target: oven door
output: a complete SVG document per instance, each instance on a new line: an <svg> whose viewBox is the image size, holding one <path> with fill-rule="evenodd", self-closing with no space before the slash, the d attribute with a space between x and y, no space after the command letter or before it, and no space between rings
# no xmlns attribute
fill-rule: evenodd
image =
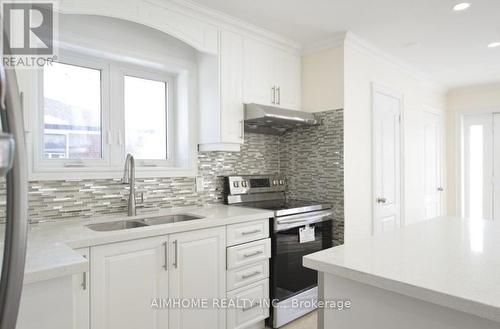
<svg viewBox="0 0 500 329"><path fill-rule="evenodd" d="M332 227L333 213L330 209L325 211L320 211L274 218L273 229L271 268L271 275L272 279L271 292L272 298L276 299L280 302L317 286L317 271L306 268L302 266L302 257L309 254L328 248L332 247ZM304 239L300 242L299 231L307 226L314 229L314 239L311 234L308 239Z"/></svg>

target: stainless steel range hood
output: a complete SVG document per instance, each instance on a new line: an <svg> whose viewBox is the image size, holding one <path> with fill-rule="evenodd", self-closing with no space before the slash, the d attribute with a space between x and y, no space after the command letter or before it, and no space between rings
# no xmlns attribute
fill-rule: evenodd
<svg viewBox="0 0 500 329"><path fill-rule="evenodd" d="M256 104L245 104L244 115L245 131L255 133L278 135L282 135L285 131L299 127L318 125L319 123L315 116L311 113L304 112L300 111L290 110L275 107Z"/></svg>

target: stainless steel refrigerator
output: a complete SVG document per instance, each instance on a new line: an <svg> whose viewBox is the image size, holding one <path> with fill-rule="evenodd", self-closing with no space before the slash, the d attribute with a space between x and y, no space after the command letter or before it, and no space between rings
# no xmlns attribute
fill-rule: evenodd
<svg viewBox="0 0 500 329"><path fill-rule="evenodd" d="M0 224L0 256L3 252L1 263L0 302L0 329L15 329L23 283L26 253L28 222L28 193L26 151L21 97L19 93L15 71L11 69L4 70L0 62L0 117L2 130L0 136L0 179L5 179L6 191L6 209L5 224Z"/></svg>

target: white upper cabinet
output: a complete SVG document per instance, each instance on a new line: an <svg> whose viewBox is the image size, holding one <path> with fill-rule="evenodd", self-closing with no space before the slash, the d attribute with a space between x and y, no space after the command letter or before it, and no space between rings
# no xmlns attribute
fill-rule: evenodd
<svg viewBox="0 0 500 329"><path fill-rule="evenodd" d="M299 110L301 105L301 57L297 55L277 49L274 53L274 69L275 77L274 77L277 88L276 93L277 98L275 102L277 106L289 109Z"/></svg>
<svg viewBox="0 0 500 329"><path fill-rule="evenodd" d="M242 143L243 139L243 80L243 39L241 35L226 31L222 31L220 35L220 73L221 95L221 132L222 141L230 143Z"/></svg>
<svg viewBox="0 0 500 329"><path fill-rule="evenodd" d="M240 151L240 145L243 141L243 68L243 37L237 33L221 30L219 36L219 56L203 54L199 55L200 105L200 151Z"/></svg>
<svg viewBox="0 0 500 329"><path fill-rule="evenodd" d="M283 50L279 47L272 46L250 38L246 38L244 42L244 73L243 77L244 83L243 95L244 103L256 103L292 109L300 109L301 82L301 57L297 54Z"/></svg>
<svg viewBox="0 0 500 329"><path fill-rule="evenodd" d="M169 237L170 242L169 297L175 299L204 299L209 300L225 298L226 294L226 267L225 247L226 227L218 227L209 229L173 234ZM217 329L226 327L226 311L222 308L181 308L170 310L169 329L190 329L198 328Z"/></svg>
<svg viewBox="0 0 500 329"><path fill-rule="evenodd" d="M245 38L244 43L244 103L257 103L265 105L274 105L275 92L274 69L274 49L266 44L262 43L250 38Z"/></svg>

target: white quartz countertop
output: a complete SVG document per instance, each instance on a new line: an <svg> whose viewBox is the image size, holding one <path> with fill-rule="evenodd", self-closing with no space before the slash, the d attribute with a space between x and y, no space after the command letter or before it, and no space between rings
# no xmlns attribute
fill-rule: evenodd
<svg viewBox="0 0 500 329"><path fill-rule="evenodd" d="M440 305L500 322L500 222L442 217L409 225L396 232L386 233L361 241L357 241L308 255L303 258L303 266L323 272L335 275Z"/></svg>
<svg viewBox="0 0 500 329"><path fill-rule="evenodd" d="M242 207L221 205L213 205L211 206L174 208L129 218L125 215L104 217L93 219L69 220L65 222L43 223L30 225L28 237L28 247L24 280L25 284L83 272L89 269L88 260L76 252L75 249L122 241L131 240L180 232L232 224L273 217L273 212L269 211ZM121 220L148 218L155 216L174 214L178 213L198 215L205 218L181 222L104 232L94 231L85 226L90 224Z"/></svg>

